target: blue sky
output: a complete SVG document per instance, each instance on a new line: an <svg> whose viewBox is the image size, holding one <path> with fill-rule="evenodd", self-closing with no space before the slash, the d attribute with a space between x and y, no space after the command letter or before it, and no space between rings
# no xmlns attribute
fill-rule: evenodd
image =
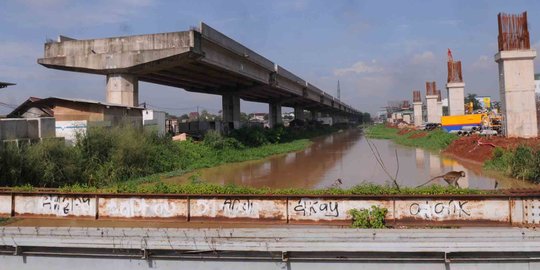
<svg viewBox="0 0 540 270"><path fill-rule="evenodd" d="M540 1L316 1L300 0L278 1L176 1L138 0L101 0L87 1L65 0L4 0L0 6L0 81L16 82L16 86L0 90L0 102L17 105L30 96L44 97L55 96L105 100L105 76L50 70L35 63L43 54L43 45L46 39L55 39L60 34L80 39L187 30L203 21L331 94L335 96L337 80L341 81L341 95L343 100L360 110L373 113L390 100L412 99L412 90L424 90L425 81L436 81L439 89L443 89L446 81L446 50L451 47L455 59L462 60L466 92L492 96L498 100L498 70L492 56L497 52L497 12L516 13L528 10L531 43L536 50L540 49ZM140 83L140 100L175 114L188 113L196 104L215 113L221 109L221 98L217 96L189 92L176 88ZM242 102L242 110L247 112L268 111L266 104ZM540 69L540 60L535 59L536 70ZM0 107L0 114L8 112L8 108Z"/></svg>

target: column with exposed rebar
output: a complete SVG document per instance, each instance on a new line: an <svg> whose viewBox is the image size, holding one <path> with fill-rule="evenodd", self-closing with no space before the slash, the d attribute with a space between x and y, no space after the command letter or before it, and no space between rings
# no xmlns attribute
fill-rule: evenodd
<svg viewBox="0 0 540 270"><path fill-rule="evenodd" d="M421 92L419 91L413 91L413 110L414 124L415 126L419 126L423 124L422 113L422 107Z"/></svg>
<svg viewBox="0 0 540 270"><path fill-rule="evenodd" d="M437 116L440 122L443 115L443 110L442 97L441 92L440 90L436 90L437 98Z"/></svg>
<svg viewBox="0 0 540 270"><path fill-rule="evenodd" d="M454 61L450 50L448 50L448 59L447 66L448 74L446 87L448 96L448 115L465 115L464 106L464 89L465 85L463 81L462 72L462 68L461 61Z"/></svg>
<svg viewBox="0 0 540 270"><path fill-rule="evenodd" d="M440 119L439 115L437 111L438 108L437 103L438 96L436 92L436 83L434 82L426 82L426 102L427 118L427 122L430 123L440 123Z"/></svg>
<svg viewBox="0 0 540 270"><path fill-rule="evenodd" d="M530 48L530 41L527 22L527 12L518 15L498 13L498 43L499 51L495 56L495 60L498 64L499 68L499 79L501 106L501 112L504 116L503 127L504 132L507 137L522 137L529 138L538 136L535 96L534 73L534 67L533 60L536 56L536 51Z"/></svg>

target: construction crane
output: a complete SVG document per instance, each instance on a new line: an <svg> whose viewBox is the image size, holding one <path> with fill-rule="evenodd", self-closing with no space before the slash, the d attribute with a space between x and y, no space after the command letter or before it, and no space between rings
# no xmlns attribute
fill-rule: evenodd
<svg viewBox="0 0 540 270"><path fill-rule="evenodd" d="M452 53L450 49L448 48L447 56L448 58L448 62L452 63L453 61L454 63Z"/></svg>

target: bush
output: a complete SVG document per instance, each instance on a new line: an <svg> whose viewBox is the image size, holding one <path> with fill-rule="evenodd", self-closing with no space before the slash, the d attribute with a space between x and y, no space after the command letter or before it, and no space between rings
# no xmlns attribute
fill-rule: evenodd
<svg viewBox="0 0 540 270"><path fill-rule="evenodd" d="M353 222L351 227L356 228L386 228L385 221L385 217L388 211L386 208L382 208L373 205L370 209L362 209L360 210L356 209L352 209L348 212L352 216Z"/></svg>
<svg viewBox="0 0 540 270"><path fill-rule="evenodd" d="M503 172L505 174L512 177L525 180L531 180L537 183L540 183L540 151L527 146L521 145L512 150L505 150L501 148L495 148L492 159L485 162L485 166L487 169L491 169Z"/></svg>
<svg viewBox="0 0 540 270"><path fill-rule="evenodd" d="M224 149L228 148L239 149L243 149L244 147L237 139L233 138L227 138L222 136L219 132L214 130L210 130L205 134L204 139L204 144L212 148L217 149Z"/></svg>

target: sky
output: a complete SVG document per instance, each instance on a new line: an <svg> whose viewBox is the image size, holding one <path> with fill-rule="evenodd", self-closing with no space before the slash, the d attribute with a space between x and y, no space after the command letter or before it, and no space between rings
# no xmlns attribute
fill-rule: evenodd
<svg viewBox="0 0 540 270"><path fill-rule="evenodd" d="M46 69L35 62L43 55L44 42L60 35L81 39L86 39L187 30L204 22L330 94L336 96L337 80L341 81L341 100L361 111L374 113L391 101L412 99L412 90L420 90L425 93L425 81L434 81L446 96L446 49L451 48L455 60L462 60L465 92L491 96L498 101L498 72L494 57L497 50L497 16L499 12L513 13L528 12L531 46L540 50L540 1L472 0L444 1L338 1L287 0L283 1L247 1L99 0L88 1L68 0L2 0L0 7L0 81L14 82L18 85L0 90L0 103L18 105L31 96L42 97L53 96L105 100L105 76ZM221 96L187 92L182 89L146 83L139 83L139 102L146 102L152 107L178 115L202 108L216 114L221 108ZM268 104L241 101L241 110L245 112L268 112ZM0 106L0 114L11 112L10 107ZM540 70L540 58L535 60L535 69Z"/></svg>

